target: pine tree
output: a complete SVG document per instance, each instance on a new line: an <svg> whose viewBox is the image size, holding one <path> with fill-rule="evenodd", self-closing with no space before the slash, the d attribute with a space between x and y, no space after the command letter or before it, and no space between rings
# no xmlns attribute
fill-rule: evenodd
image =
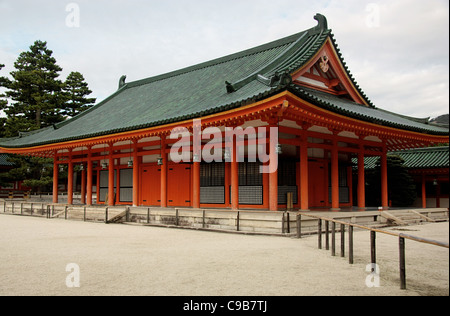
<svg viewBox="0 0 450 316"><path fill-rule="evenodd" d="M5 135L5 128L6 118L2 117L0 117L0 138L3 138ZM6 99L4 94L0 93L0 111L4 110L8 103ZM7 87L9 83L10 82L8 78L0 76L0 89L4 88L8 88ZM4 64L0 64L0 70L5 66Z"/></svg>
<svg viewBox="0 0 450 316"><path fill-rule="evenodd" d="M62 121L64 119L60 110L61 104L63 100L61 90L63 84L58 78L62 68L58 66L51 50L47 48L47 43L38 40L31 46L29 51L21 53L14 64L16 70L11 72L13 79L8 86L9 90L6 92L6 96L10 98L12 102L5 109L8 119L6 123L7 136L17 136L20 131L30 131Z"/></svg>
<svg viewBox="0 0 450 316"><path fill-rule="evenodd" d="M67 117L73 117L91 107L95 103L96 99L87 97L93 92L89 88L82 74L78 72L71 72L64 83L63 91L66 101L63 109L62 110L62 114Z"/></svg>

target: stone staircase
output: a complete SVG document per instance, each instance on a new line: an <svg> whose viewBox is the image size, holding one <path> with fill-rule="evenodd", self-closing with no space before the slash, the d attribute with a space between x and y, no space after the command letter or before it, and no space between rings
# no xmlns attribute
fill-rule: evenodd
<svg viewBox="0 0 450 316"><path fill-rule="evenodd" d="M449 221L449 213L448 209L427 209L426 210L420 209L396 210L392 210L380 212L380 215L386 219L390 225L402 226L419 225L426 222L430 223L437 222L442 222Z"/></svg>

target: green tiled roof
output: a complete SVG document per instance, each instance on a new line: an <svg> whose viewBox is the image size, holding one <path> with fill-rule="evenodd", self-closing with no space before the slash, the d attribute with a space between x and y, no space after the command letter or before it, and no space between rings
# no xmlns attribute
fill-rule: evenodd
<svg viewBox="0 0 450 316"><path fill-rule="evenodd" d="M420 119L397 114L377 108L362 106L347 99L336 96L330 94L305 87L296 86L291 88L291 91L303 99L320 106L321 107L337 113L364 121L381 125L394 127L407 130L422 132L433 134L448 134L448 129L442 127L437 125L428 124L428 119Z"/></svg>
<svg viewBox="0 0 450 316"><path fill-rule="evenodd" d="M292 78L283 74L290 74L308 63L330 37L338 52L337 45L327 25L325 17L317 14L318 26L264 45L183 69L158 76L128 83L122 82L115 93L89 110L71 119L53 126L29 133L22 133L21 137L0 140L0 147L9 148L23 148L113 134L172 123L221 112L264 99L275 94L288 90L302 98L306 98L316 105L366 121L381 122L385 125L416 131L440 135L448 135L448 129L432 126L404 117L375 108L356 83L339 55L349 77L370 106L362 106L343 99L308 89L299 87L292 83Z"/></svg>
<svg viewBox="0 0 450 316"><path fill-rule="evenodd" d="M405 162L404 164L406 168L413 169L426 169L445 168L449 168L449 147L429 147L431 148L416 149L400 151L390 152L389 154L401 157ZM365 157L365 165L367 169L371 169L375 168L378 157Z"/></svg>

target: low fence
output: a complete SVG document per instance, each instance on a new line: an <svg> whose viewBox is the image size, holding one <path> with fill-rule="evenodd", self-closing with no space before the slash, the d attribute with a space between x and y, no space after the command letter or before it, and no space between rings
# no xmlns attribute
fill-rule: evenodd
<svg viewBox="0 0 450 316"><path fill-rule="evenodd" d="M354 263L353 233L355 228L366 230L370 232L370 244L371 262L373 269L375 269L376 259L376 234L380 233L397 237L399 241L399 260L400 282L400 288L405 291L406 287L406 264L405 241L406 239L421 243L434 245L440 247L449 248L449 244L447 243L437 241L419 237L401 233L397 233L369 227L358 224L347 222L341 220L312 215L312 214L299 213L297 217L297 221L301 222L303 216L316 219L318 227L318 248L323 250L323 238L325 235L325 246L326 250L331 250L331 255L336 257L336 233L340 233L340 253L341 257L345 257L345 239L346 227L348 227L348 251L349 265ZM298 225L297 234L298 239L302 237L301 225ZM339 228L335 226L339 224Z"/></svg>
<svg viewBox="0 0 450 316"><path fill-rule="evenodd" d="M0 190L0 199L26 199L30 198L31 192L27 191L13 190Z"/></svg>
<svg viewBox="0 0 450 316"><path fill-rule="evenodd" d="M56 204L41 202L0 200L0 212L19 215L43 216L49 218L58 218L113 223L126 222L147 225L226 231L260 234L270 234L295 237L300 231L302 235L311 234L317 234L318 230L317 225L319 220L313 216L304 216L298 217L299 212L292 211L276 212L245 210L235 211L215 209L166 208L152 207L140 207L118 206L112 207ZM389 225L389 221L380 211L365 211L367 212L335 213L328 213L330 217L346 222L374 227L381 227ZM443 210L423 210L425 214L431 218L435 214L442 214Z"/></svg>
<svg viewBox="0 0 450 316"><path fill-rule="evenodd" d="M376 265L376 234L380 233L397 237L399 241L399 258L401 289L406 289L405 246L405 239L442 247L449 248L449 244L414 236L382 230L376 227L386 225L389 221L379 212L370 212L352 213L348 215L344 213L330 213L327 217L301 212L233 211L226 210L204 209L197 210L180 208L176 209L133 207L125 206L121 207L81 206L15 201L4 201L0 206L0 212L7 214L76 220L91 221L109 223L133 223L143 225L186 228L223 231L230 231L260 234L268 234L301 238L306 235L317 234L318 238L318 248L331 250L331 256L336 256L336 234L340 234L340 256L345 258L346 246L346 231L348 235L348 256L350 265L354 263L353 248L353 232L355 228L369 231L371 239L371 263ZM429 220L434 214L446 213L448 220L448 208L446 211L440 210L424 210ZM368 227L362 224L373 226Z"/></svg>

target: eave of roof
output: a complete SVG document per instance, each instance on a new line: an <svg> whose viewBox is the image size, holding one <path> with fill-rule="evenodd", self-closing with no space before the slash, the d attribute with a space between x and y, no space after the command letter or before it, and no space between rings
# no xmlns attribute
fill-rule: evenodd
<svg viewBox="0 0 450 316"><path fill-rule="evenodd" d="M389 155L394 156L398 156L404 160L404 166L409 169L436 169L449 168L449 146L442 146L440 147L433 147L390 152ZM367 169L371 169L375 168L378 157L365 157L365 165Z"/></svg>
<svg viewBox="0 0 450 316"><path fill-rule="evenodd" d="M419 121L375 108L353 78L344 61L331 32L328 28L325 17L317 14L318 25L308 30L247 50L189 67L161 75L128 83L121 82L119 89L109 97L85 112L67 121L29 133L21 133L20 137L0 140L0 147L13 149L27 148L104 136L154 127L201 117L222 112L265 99L284 91L288 91L322 108L360 120L386 126L435 135L448 135L448 129L425 124ZM351 101L314 90L297 86L290 81L289 75L309 62L313 56L317 54L330 37L348 76L359 93L370 106L359 105Z"/></svg>

